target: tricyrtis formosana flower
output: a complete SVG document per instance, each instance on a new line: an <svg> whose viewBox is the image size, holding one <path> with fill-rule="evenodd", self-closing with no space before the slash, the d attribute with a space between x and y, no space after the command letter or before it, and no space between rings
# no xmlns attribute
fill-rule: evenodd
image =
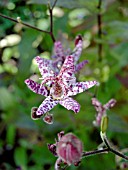
<svg viewBox="0 0 128 170"><path fill-rule="evenodd" d="M38 56L37 58L41 60L40 61L43 65L48 67L49 68L54 71L54 73L58 74L65 60L68 55L72 55L74 58L74 63L75 67L74 65L75 72L73 73L76 73L84 67L88 62L89 61L85 60L81 62L78 65L77 63L80 57L82 51L83 45L83 41L81 36L79 35L78 35L75 40L75 47L73 51L71 52L70 53L68 49L65 53L65 51L63 47L61 42L60 41L56 41L54 44L54 50L55 54L56 55L52 56L52 60L47 60L49 59L42 58Z"/></svg>
<svg viewBox="0 0 128 170"><path fill-rule="evenodd" d="M96 81L76 82L76 79L74 75L75 69L74 62L74 58L71 54L70 56L67 56L63 65L58 75L54 75L56 74L52 71L52 73L46 64L46 67L42 66L42 60L39 60L41 59L37 57L36 59L42 76L42 82L43 83L39 84L34 81L30 79L25 80L25 82L27 85L29 89L38 94L40 94L46 97L46 98L42 103L37 110L33 112L33 116L31 116L35 119L38 118L49 111L55 106L59 103L67 109L69 110L73 110L76 113L78 113L80 109L80 107L79 103L70 97L68 96L73 96L86 90L98 83ZM46 84L46 86L43 85Z"/></svg>
<svg viewBox="0 0 128 170"><path fill-rule="evenodd" d="M56 140L56 143L52 144L48 144L48 149L51 151L54 156L58 157L58 158L55 164L55 170L57 170L61 169L61 164L63 163L68 165L75 164L73 165L78 166L81 160L83 151L83 147L82 143L79 138L78 138L72 133L68 133L64 135L64 134L63 130L62 132L58 133L58 140Z"/></svg>
<svg viewBox="0 0 128 170"><path fill-rule="evenodd" d="M95 108L97 113L96 115L96 119L97 120L93 121L93 124L96 126L100 126L101 124L102 117L106 115L107 114L107 110L108 110L113 107L116 103L116 100L114 99L110 99L106 104L102 105L99 101L98 99L94 98L92 98L92 104Z"/></svg>

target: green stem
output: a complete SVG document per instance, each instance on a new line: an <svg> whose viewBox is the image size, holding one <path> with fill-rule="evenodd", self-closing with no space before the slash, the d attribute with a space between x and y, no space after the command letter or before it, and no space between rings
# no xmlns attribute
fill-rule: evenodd
<svg viewBox="0 0 128 170"><path fill-rule="evenodd" d="M126 160L128 160L128 156L127 156L113 148L110 144L107 138L106 134L101 132L101 137L103 141L109 150L111 152L119 156L120 157L121 157Z"/></svg>
<svg viewBox="0 0 128 170"><path fill-rule="evenodd" d="M95 155L104 153L108 153L109 152L109 148L103 148L105 149L91 151L85 152L83 152L82 157L86 157Z"/></svg>

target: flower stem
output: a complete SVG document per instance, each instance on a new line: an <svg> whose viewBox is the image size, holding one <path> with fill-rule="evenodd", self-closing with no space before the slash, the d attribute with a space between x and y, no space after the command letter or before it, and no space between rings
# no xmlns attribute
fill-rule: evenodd
<svg viewBox="0 0 128 170"><path fill-rule="evenodd" d="M95 155L104 153L108 153L109 152L109 148L105 148L103 149L97 150L85 152L83 152L82 157L86 157Z"/></svg>
<svg viewBox="0 0 128 170"><path fill-rule="evenodd" d="M110 144L107 138L106 134L101 132L101 137L106 146L107 146L108 150L109 151L119 156L120 157L121 157L126 160L128 160L128 156L127 156L113 148Z"/></svg>
<svg viewBox="0 0 128 170"><path fill-rule="evenodd" d="M100 40L101 42L102 36L102 19L101 10L102 0L99 0L99 5L98 3L97 9L99 10L98 13L97 17L98 29L98 37ZM99 42L98 49L98 53L99 59L98 59L100 63L102 60L102 44L103 43Z"/></svg>

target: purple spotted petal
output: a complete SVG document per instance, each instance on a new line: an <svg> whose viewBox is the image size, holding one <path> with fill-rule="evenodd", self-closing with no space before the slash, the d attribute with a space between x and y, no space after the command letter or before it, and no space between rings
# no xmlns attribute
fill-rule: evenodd
<svg viewBox="0 0 128 170"><path fill-rule="evenodd" d="M57 59L58 57L61 58L65 56L63 47L61 42L60 41L56 41L54 44L54 48L56 56Z"/></svg>
<svg viewBox="0 0 128 170"><path fill-rule="evenodd" d="M46 97L49 95L49 91L47 87L46 86L42 86L34 81L30 79L26 79L25 82L29 89L33 91L35 93L40 94Z"/></svg>
<svg viewBox="0 0 128 170"><path fill-rule="evenodd" d="M74 85L72 86L72 90L68 92L68 96L72 96L82 92L92 87L98 83L95 81L87 81L85 82L78 82Z"/></svg>
<svg viewBox="0 0 128 170"><path fill-rule="evenodd" d="M97 112L102 112L104 109L101 103L94 97L93 99L92 97L92 104L95 108Z"/></svg>
<svg viewBox="0 0 128 170"><path fill-rule="evenodd" d="M59 76L60 79L64 79L65 80L72 76L75 70L74 64L74 60L72 54L71 56L67 56L63 65L60 71Z"/></svg>
<svg viewBox="0 0 128 170"><path fill-rule="evenodd" d="M48 96L42 103L39 107L36 113L37 116L40 116L46 113L52 109L52 108L58 104L58 101L56 100L54 100L50 97L52 96Z"/></svg>
<svg viewBox="0 0 128 170"><path fill-rule="evenodd" d="M53 70L52 65L52 61L44 58L42 58L38 56L37 55L36 60L38 64L39 70L41 74L43 79L46 77L51 76L53 76L52 68Z"/></svg>
<svg viewBox="0 0 128 170"><path fill-rule="evenodd" d="M75 66L75 73L76 73L82 69L88 62L88 60L85 60L81 62Z"/></svg>
<svg viewBox="0 0 128 170"><path fill-rule="evenodd" d="M82 51L83 45L82 37L80 35L76 37L75 44L76 44L75 48L72 53L72 55L74 58L74 64L76 64L76 63L79 59Z"/></svg>
<svg viewBox="0 0 128 170"><path fill-rule="evenodd" d="M114 99L109 100L105 105L103 105L104 108L109 109L113 107L116 103L116 100Z"/></svg>
<svg viewBox="0 0 128 170"><path fill-rule="evenodd" d="M69 110L73 110L76 114L77 113L80 111L80 104L76 101L69 97L66 98L58 102L67 109Z"/></svg>

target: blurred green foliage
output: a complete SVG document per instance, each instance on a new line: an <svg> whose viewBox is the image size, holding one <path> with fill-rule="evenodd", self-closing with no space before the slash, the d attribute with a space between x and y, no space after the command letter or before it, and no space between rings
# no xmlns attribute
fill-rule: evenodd
<svg viewBox="0 0 128 170"><path fill-rule="evenodd" d="M101 142L99 129L93 127L92 123L95 118L95 110L91 104L91 97L88 92L80 94L75 97L81 105L81 110L76 116L72 111L68 111L64 108L58 105L50 112L54 114L54 123L51 125L45 124L42 119L35 121L30 118L30 111L33 106L39 106L44 99L40 96L33 93L24 85L24 80L32 75L35 76L40 76L37 66L33 60L36 55L41 55L49 58L53 53L53 42L49 35L37 31L30 28L25 27L19 23L15 23L0 17L0 169L13 170L19 167L23 170L50 170L54 169L54 165L56 158L51 154L47 148L47 143L53 143L57 133L63 130L66 132L73 132L82 140L86 151L96 149ZM77 76L79 81L96 80L100 82L97 92L97 97L99 101L104 104L111 98L116 98L117 104L108 112L109 122L109 127L107 133L110 140L120 149L128 147L128 60L128 0L116 0L108 1L102 0L101 12L102 20L102 40L98 36L97 16L99 12L97 8L98 0L94 0L90 1L86 0L58 0L53 12L54 30L55 38L61 40L64 46L73 49L75 36L79 34L83 35L84 47L80 61L88 59L89 63ZM12 0L4 0L0 2L0 12L13 18L19 17L24 21L41 29L46 30L50 29L48 10L46 5L47 1L41 0L30 0L26 1ZM86 169L91 170L113 170L117 168L114 154L105 154L83 159L79 167L70 166L68 169L72 170L77 169L82 170ZM98 45L102 43L102 61L99 63ZM95 93L95 88L91 88L89 92Z"/></svg>

